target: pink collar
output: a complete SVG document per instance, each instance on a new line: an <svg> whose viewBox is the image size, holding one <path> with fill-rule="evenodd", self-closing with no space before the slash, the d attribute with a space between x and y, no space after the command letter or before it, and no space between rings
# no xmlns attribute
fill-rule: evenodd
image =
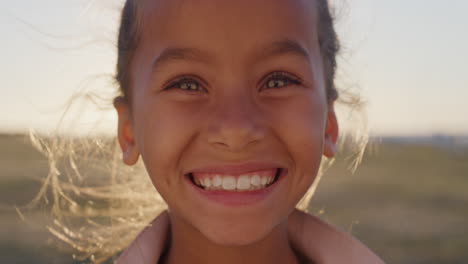
<svg viewBox="0 0 468 264"><path fill-rule="evenodd" d="M292 244L301 254L309 259L310 263L323 264L336 264L340 263L357 264L384 264L384 262L360 242L348 234L339 230L316 217L305 213L296 209L289 218L288 222L290 237ZM167 210L153 220L150 225L141 232L130 246L120 255L115 264L152 264L157 263L165 247L168 238L169 224L169 216ZM320 240L320 244L315 242Z"/></svg>

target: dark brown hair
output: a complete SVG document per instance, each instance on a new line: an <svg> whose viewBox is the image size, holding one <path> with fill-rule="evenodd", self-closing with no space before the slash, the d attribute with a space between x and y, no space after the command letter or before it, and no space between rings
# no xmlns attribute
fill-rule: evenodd
<svg viewBox="0 0 468 264"><path fill-rule="evenodd" d="M129 71L139 40L139 34L141 15L138 9L138 0L126 0L125 5L122 12L121 21L118 38L118 56L116 80L120 88L120 92L123 97L129 99L131 78ZM339 50L339 42L334 27L334 22L329 5L327 0L316 0L317 4L318 18L318 35L321 54L323 62L325 82L328 102L332 102L338 98L338 93L334 83L336 67L336 56Z"/></svg>

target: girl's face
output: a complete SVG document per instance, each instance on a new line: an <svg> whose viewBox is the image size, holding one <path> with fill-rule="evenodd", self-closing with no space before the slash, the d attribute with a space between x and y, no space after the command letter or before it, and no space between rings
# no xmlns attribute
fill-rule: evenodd
<svg viewBox="0 0 468 264"><path fill-rule="evenodd" d="M317 32L317 16L314 1L268 0L238 0L234 1L200 0L195 1L171 0L167 1L145 1L139 43L131 68L131 103L116 103L119 116L119 141L123 149L125 163L134 164L140 153L153 183L168 205L172 215L215 243L235 245L249 244L265 237L276 227L283 223L317 176L322 154L332 157L338 131L332 104L327 103Z"/></svg>

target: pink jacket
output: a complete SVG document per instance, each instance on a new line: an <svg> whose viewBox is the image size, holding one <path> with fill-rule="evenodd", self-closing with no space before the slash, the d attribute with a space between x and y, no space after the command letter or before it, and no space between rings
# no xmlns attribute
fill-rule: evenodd
<svg viewBox="0 0 468 264"><path fill-rule="evenodd" d="M316 217L297 210L289 217L289 234L292 245L296 249L309 259L311 263L322 264L384 264L384 262L360 242L347 233L340 231ZM118 264L154 264L158 262L166 243L169 229L169 217L167 212L164 212L153 220L151 224L141 232L135 240L121 255L115 263ZM314 241L320 241L320 243L314 243Z"/></svg>

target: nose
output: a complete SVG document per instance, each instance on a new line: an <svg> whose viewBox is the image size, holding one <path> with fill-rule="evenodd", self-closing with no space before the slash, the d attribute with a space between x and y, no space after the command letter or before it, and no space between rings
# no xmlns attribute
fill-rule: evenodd
<svg viewBox="0 0 468 264"><path fill-rule="evenodd" d="M257 106L246 96L235 96L231 95L223 100L218 100L215 107L212 111L211 115L212 117L208 126L207 132L208 142L214 146L232 152L239 152L244 150L251 145L260 141L265 137L266 131L262 116Z"/></svg>

